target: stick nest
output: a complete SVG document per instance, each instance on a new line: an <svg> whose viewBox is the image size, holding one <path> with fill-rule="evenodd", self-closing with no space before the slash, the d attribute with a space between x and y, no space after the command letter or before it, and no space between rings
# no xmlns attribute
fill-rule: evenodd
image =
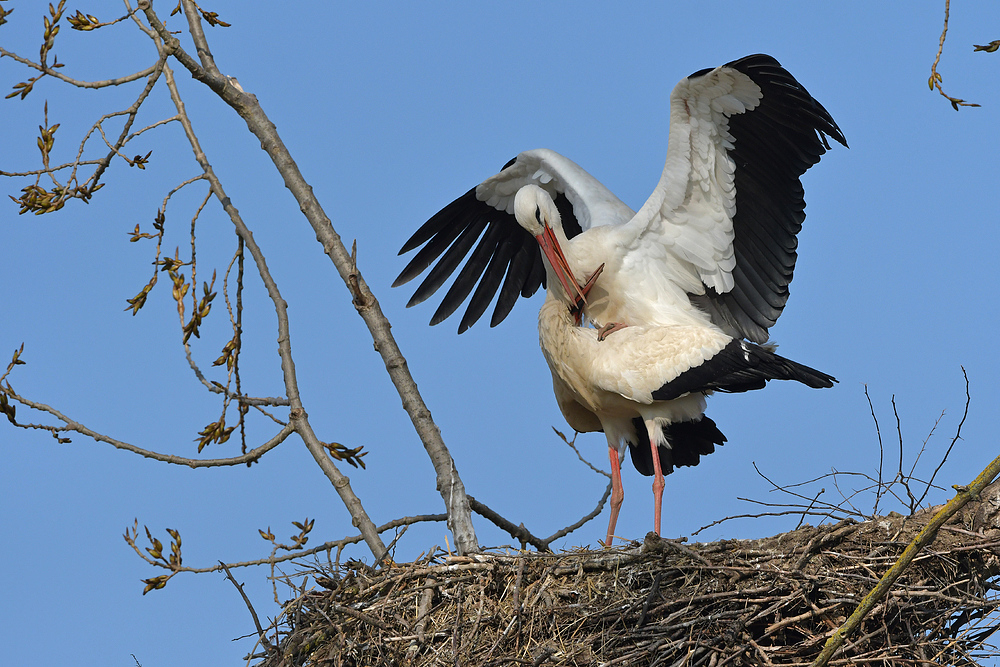
<svg viewBox="0 0 1000 667"><path fill-rule="evenodd" d="M398 665L629 665L809 665L824 644L931 517L933 508L906 518L899 515L799 529L770 538L686 545L648 535L644 543L625 548L557 554L521 553L454 558L441 554L375 571L360 563L335 568L314 564L293 576L309 575L319 586L299 589L299 595L285 605L279 626L268 631L271 644L255 656L260 667ZM900 665L974 665L999 653L985 642L999 626L997 586L1000 569L1000 533L995 516L983 511L987 502L971 504L938 533L938 539L915 559L885 600L878 604L829 664Z"/></svg>

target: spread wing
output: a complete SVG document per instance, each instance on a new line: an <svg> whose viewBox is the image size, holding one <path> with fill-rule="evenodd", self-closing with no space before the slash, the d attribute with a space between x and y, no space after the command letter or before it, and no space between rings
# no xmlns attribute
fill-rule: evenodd
<svg viewBox="0 0 1000 667"><path fill-rule="evenodd" d="M506 164L501 171L470 190L430 218L402 247L400 255L422 246L393 283L393 288L406 283L433 266L408 302L407 307L421 303L437 291L460 265L464 263L431 319L432 326L452 315L467 298L469 303L459 326L459 333L464 332L480 318L499 291L490 326L496 326L508 315L519 295L529 297L545 282L545 271L537 241L516 222L513 213L514 196L521 187L533 183L547 190L559 208L565 233L570 238L595 225L621 223L633 217L633 212L603 185L572 161L551 150L540 149L523 152Z"/></svg>
<svg viewBox="0 0 1000 667"><path fill-rule="evenodd" d="M715 323L732 336L763 343L787 301L796 258L797 234L806 215L800 176L828 150L827 136L846 146L845 138L828 112L773 57L754 54L712 70L702 70L681 81L672 92L668 150L664 171L651 197L627 225L629 242L622 266L628 284L640 285L650 271L668 274Z"/></svg>

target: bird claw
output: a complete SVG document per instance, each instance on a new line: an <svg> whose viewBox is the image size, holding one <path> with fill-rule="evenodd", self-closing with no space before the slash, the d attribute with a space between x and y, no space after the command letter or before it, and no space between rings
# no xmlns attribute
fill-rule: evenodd
<svg viewBox="0 0 1000 667"><path fill-rule="evenodd" d="M598 334L597 338L598 342L602 342L613 332L626 328L629 325L619 322L612 322L606 324L598 329Z"/></svg>

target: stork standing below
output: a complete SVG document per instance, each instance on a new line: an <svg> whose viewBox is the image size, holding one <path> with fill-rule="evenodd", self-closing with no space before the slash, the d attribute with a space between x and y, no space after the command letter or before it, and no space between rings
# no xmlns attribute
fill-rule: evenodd
<svg viewBox="0 0 1000 667"><path fill-rule="evenodd" d="M671 93L670 128L666 164L655 190L637 214L577 164L550 150L529 150L432 217L402 246L401 254L423 245L393 285L404 284L438 261L407 304L413 306L432 295L470 255L430 321L435 325L449 316L472 293L459 333L477 321L499 290L491 326L504 320L519 296L529 296L545 283L549 291L539 317L540 344L552 372L557 401L569 424L579 432L604 431L608 440L613 482L612 509L606 544L610 545L622 499L620 464L627 445L639 472L654 476L654 528L659 533L663 476L676 466L693 465L727 439L704 413L706 395L714 391L740 392L763 387L768 379L793 379L813 387L832 387L833 377L774 354L767 333L785 307L796 258L797 234L806 215L800 176L828 149L827 136L846 146L845 138L827 111L772 57L756 54L683 79Z"/></svg>

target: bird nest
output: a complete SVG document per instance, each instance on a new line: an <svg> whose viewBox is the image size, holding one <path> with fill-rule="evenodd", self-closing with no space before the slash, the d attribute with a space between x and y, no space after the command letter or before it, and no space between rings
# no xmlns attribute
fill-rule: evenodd
<svg viewBox="0 0 1000 667"><path fill-rule="evenodd" d="M892 515L860 523L849 521L817 527L808 526L770 538L686 545L649 535L642 544L594 552L486 554L463 558L439 554L377 570L356 562L349 566L309 565L304 570L319 586L300 588L268 635L266 647L254 656L259 666L472 665L680 665L718 667L725 665L808 665L932 515L930 510L907 517ZM992 516L985 530L974 522L975 503L949 522L837 652L830 664L901 665L974 665L998 653L986 642L999 625L997 587L1000 570L1000 533Z"/></svg>

